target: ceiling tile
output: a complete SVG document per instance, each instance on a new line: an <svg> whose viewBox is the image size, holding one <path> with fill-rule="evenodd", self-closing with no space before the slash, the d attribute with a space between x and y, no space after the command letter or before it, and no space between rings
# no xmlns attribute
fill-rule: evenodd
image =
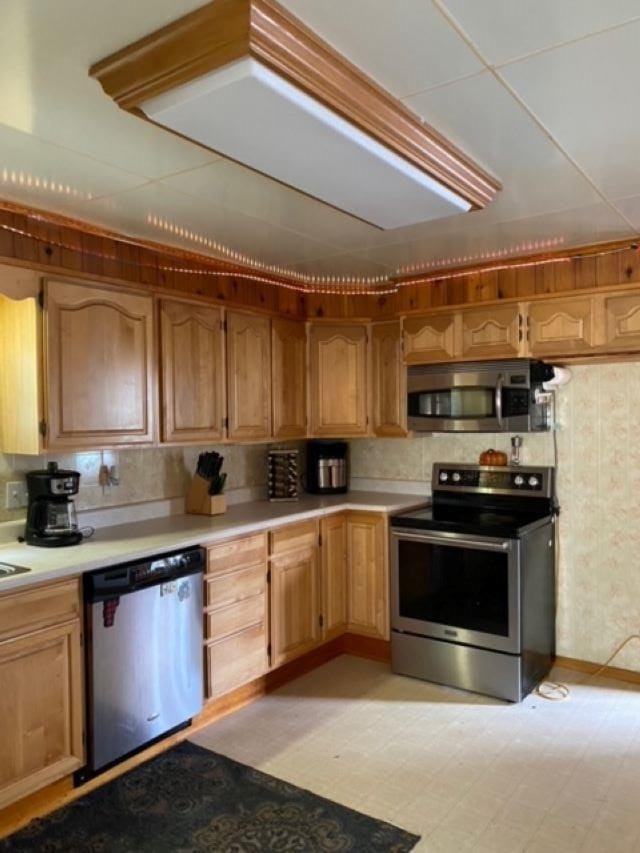
<svg viewBox="0 0 640 853"><path fill-rule="evenodd" d="M637 81L640 74L640 21L530 58L506 67L500 71L550 132L607 196L614 197L634 194L640 190L640 112L637 108Z"/></svg>
<svg viewBox="0 0 640 853"><path fill-rule="evenodd" d="M0 104L0 122L14 128L71 149L144 177L153 178L214 161L217 156L120 109L87 74L92 62L202 3L142 0L135 3L113 0L108 3L88 3L84 0L66 0L62 2L33 3L22 0L4 0L0 33L0 78L3 82Z"/></svg>
<svg viewBox="0 0 640 853"><path fill-rule="evenodd" d="M600 201L598 195L580 173L541 130L506 88L498 82L491 72L487 72L408 98L406 103L428 122L439 128L447 137L499 178L504 187L487 208L472 216L488 221L515 219L549 211L582 206ZM462 224L469 217L463 216L454 218Z"/></svg>
<svg viewBox="0 0 640 853"><path fill-rule="evenodd" d="M424 0L322 0L282 0L283 5L363 71L397 96L405 96L478 71L483 67L474 54L433 5Z"/></svg>
<svg viewBox="0 0 640 853"><path fill-rule="evenodd" d="M637 195L616 200L613 203L616 209L620 211L633 225L640 235L640 195Z"/></svg>
<svg viewBox="0 0 640 853"><path fill-rule="evenodd" d="M377 276L386 275L393 270L385 265L366 258L348 253L307 261L302 261L291 265L294 270L312 275L359 276Z"/></svg>
<svg viewBox="0 0 640 853"><path fill-rule="evenodd" d="M539 0L481 0L442 0L444 4L491 64L500 64L513 59L630 21L640 16L638 0Z"/></svg>
<svg viewBox="0 0 640 853"><path fill-rule="evenodd" d="M158 184L147 184L141 188L85 203L84 212L94 222L123 230L130 235L188 248L205 253L213 253L199 242L153 224L153 217L159 218L179 228L216 241L234 250L266 263L284 265L307 259L336 254L334 247L219 206L206 199L199 199L176 192Z"/></svg>
<svg viewBox="0 0 640 853"><path fill-rule="evenodd" d="M87 200L111 193L123 191L144 183L144 179L81 155L4 126L0 124L0 196L39 208L72 214L79 214Z"/></svg>
<svg viewBox="0 0 640 853"><path fill-rule="evenodd" d="M441 230L437 235L426 234L421 239L395 245L383 246L354 254L396 269L406 265L433 262L460 264L472 263L486 260L486 255L493 252L504 252L506 256L517 256L547 249L555 249L626 238L634 233L628 224L605 203L581 208L546 214L514 221L473 225L470 217L464 227L457 226L452 222L448 231Z"/></svg>

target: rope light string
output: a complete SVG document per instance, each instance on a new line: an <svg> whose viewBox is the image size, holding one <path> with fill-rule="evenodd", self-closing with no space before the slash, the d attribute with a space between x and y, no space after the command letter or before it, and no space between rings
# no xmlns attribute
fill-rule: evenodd
<svg viewBox="0 0 640 853"><path fill-rule="evenodd" d="M230 276L286 289L303 294L348 295L364 295L379 296L396 294L406 287L458 279L477 273L486 273L568 263L581 258L598 257L621 253L632 249L638 252L638 245L634 243L602 251L523 261L505 261L491 265L448 272L442 271L423 276L399 279L395 276L358 277L305 275L283 268L251 261L247 256L227 250L232 257L231 261L221 259L216 262L229 265L221 270L203 269L165 264L153 264L126 258L119 258L96 250L80 248L58 239L52 239L0 222L0 230L47 245L88 256L141 269L148 269L177 274L210 277ZM198 241L210 248L221 251L226 248L206 238L201 238L189 230L175 228L172 233ZM259 268L251 270L234 268L232 261L252 265ZM45 217L25 215L29 218L49 224ZM203 263L211 262L209 258L203 257Z"/></svg>

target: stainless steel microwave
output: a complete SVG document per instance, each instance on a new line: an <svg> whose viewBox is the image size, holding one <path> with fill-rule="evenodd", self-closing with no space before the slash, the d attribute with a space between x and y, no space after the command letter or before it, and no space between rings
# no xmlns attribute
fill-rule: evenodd
<svg viewBox="0 0 640 853"><path fill-rule="evenodd" d="M550 426L549 395L541 395L543 382L551 380L554 374L553 367L542 362L528 359L426 366L418 365L408 367L407 384L408 428L417 432L527 432L548 430Z"/></svg>

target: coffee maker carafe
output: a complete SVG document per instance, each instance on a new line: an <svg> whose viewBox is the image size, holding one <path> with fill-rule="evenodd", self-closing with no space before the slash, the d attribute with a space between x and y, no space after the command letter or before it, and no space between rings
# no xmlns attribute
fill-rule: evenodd
<svg viewBox="0 0 640 853"><path fill-rule="evenodd" d="M26 473L29 503L28 504L25 539L28 544L46 547L57 547L76 544L82 540L83 536L78 526L75 504L70 497L78 493L80 473L76 471L59 469L57 462L50 462L45 470L35 470Z"/></svg>

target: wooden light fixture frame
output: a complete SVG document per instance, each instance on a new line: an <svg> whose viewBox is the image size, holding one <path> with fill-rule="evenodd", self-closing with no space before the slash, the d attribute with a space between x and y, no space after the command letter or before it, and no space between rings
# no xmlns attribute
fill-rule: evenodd
<svg viewBox="0 0 640 853"><path fill-rule="evenodd" d="M90 67L90 75L99 81L105 91L123 109L139 114L144 102L237 60L252 57L465 199L476 209L486 206L501 188L499 182L378 84L362 72L274 0L213 0L206 5L111 55Z"/></svg>

